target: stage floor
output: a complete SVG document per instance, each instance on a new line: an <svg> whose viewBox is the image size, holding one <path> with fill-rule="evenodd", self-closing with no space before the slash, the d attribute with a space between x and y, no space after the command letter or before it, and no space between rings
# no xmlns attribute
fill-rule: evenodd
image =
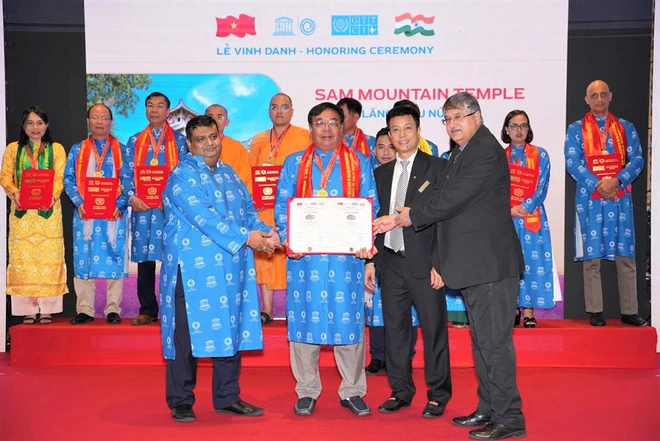
<svg viewBox="0 0 660 441"><path fill-rule="evenodd" d="M130 326L130 319L126 319L119 325L110 325L103 319L84 325L69 325L68 319L56 318L52 325L18 325L10 328L11 344L11 364L17 366L99 365L149 365L160 366L164 364L161 347L160 328L157 324L142 326ZM655 327L636 328L610 319L606 327L591 327L587 321L573 320L542 320L536 329L516 328L513 334L518 366L531 367L655 368L657 337ZM289 356L286 323L282 320L263 327L264 341L264 350L244 352L243 367L289 367ZM449 328L450 359L452 367L473 367L470 330ZM331 350L321 350L320 366L334 366L334 358ZM423 348L420 336L414 361L416 367L423 367Z"/></svg>
<svg viewBox="0 0 660 441"><path fill-rule="evenodd" d="M0 356L0 439L7 441L39 440L62 441L93 439L98 441L121 440L197 441L216 440L320 441L329 440L435 440L450 441L467 440L467 429L451 426L451 418L474 411L477 401L476 392L477 380L473 369L452 369L454 395L444 416L432 420L421 418L421 412L425 402L423 369L413 370L418 392L411 407L390 415L380 414L375 408L390 395L386 376L368 377L368 393L365 399L372 408L372 416L359 418L339 406L336 391L340 378L335 368L322 368L323 391L313 416L305 418L294 415L292 408L297 398L294 391L295 382L288 368L244 368L241 375L242 399L266 409L265 415L257 418L242 418L213 413L210 393L211 369L205 366L199 368L196 406L197 422L187 424L172 421L164 397L164 366L77 366L21 367L9 366L7 355ZM634 440L651 441L660 439L660 364L653 369L519 368L518 377L530 441L609 441Z"/></svg>

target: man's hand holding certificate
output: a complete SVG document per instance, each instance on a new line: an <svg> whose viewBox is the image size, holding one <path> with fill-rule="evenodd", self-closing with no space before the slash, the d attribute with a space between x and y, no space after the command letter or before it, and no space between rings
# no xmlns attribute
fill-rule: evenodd
<svg viewBox="0 0 660 441"><path fill-rule="evenodd" d="M335 197L331 198L293 198L289 199L287 254L356 254L362 249L371 250L373 246L372 222L373 218L373 205L371 199L363 198L352 198Z"/></svg>

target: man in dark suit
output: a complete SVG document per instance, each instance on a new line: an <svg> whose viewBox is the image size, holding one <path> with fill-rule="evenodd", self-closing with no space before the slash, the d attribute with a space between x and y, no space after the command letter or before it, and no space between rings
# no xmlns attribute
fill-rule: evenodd
<svg viewBox="0 0 660 441"><path fill-rule="evenodd" d="M459 93L450 97L443 106L445 126L454 148L444 173L443 183L435 188L431 199L425 205L399 208L400 215L379 219L375 222L376 232L380 233L396 226L413 226L415 231L421 231L434 223L436 236L434 242L433 265L449 287L462 290L470 320L475 366L479 381L478 393L480 400L476 411L467 416L454 418L453 424L466 427L485 426L468 433L472 439L491 440L526 436L525 421L521 409L521 399L516 383L515 353L512 338L519 278L524 266L521 248L510 215L510 175L505 153L496 139L483 124L479 103L469 93Z"/></svg>
<svg viewBox="0 0 660 441"><path fill-rule="evenodd" d="M379 412L392 413L409 406L416 391L412 376L409 358L412 342L411 304L416 306L423 334L426 382L429 387L427 394L428 402L421 415L429 418L441 416L451 396L451 385L445 296L440 277L431 278L431 258L433 238L433 227L415 231L412 227L398 228L377 236L375 243L378 252L374 259L375 266L369 263L364 271L367 288L374 289L376 271L380 278L385 331L387 376L392 390L391 397L379 407ZM420 115L418 110L409 106L394 107L387 114L386 119L391 139L396 151L396 159L375 169L374 173L379 199L382 203L378 216L393 213L396 206L421 206L429 201L434 185L442 180L445 161L418 150Z"/></svg>

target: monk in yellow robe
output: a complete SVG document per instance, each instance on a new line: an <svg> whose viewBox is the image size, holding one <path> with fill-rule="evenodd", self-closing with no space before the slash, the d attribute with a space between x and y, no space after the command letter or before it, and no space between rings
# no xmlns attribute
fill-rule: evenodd
<svg viewBox="0 0 660 441"><path fill-rule="evenodd" d="M265 164L281 166L288 155L308 148L312 142L311 136L308 130L290 124L294 111L291 98L283 93L278 93L271 98L269 106L269 114L273 127L254 136L251 143L249 154L251 166L260 166ZM260 287L263 302L262 323L268 323L272 321L273 311L273 290L280 289L286 289L286 254L284 250L280 249L271 254L255 252L255 264L257 276L257 281ZM274 209L264 209L259 212L259 218L268 225L274 225Z"/></svg>
<svg viewBox="0 0 660 441"><path fill-rule="evenodd" d="M252 183L250 157L246 148L242 143L228 136L224 135L224 129L228 126L230 122L227 109L223 106L219 104L211 104L205 111L205 115L213 117L216 121L220 134L222 147L221 152L220 161L230 166L238 175L248 189L249 193L252 194Z"/></svg>

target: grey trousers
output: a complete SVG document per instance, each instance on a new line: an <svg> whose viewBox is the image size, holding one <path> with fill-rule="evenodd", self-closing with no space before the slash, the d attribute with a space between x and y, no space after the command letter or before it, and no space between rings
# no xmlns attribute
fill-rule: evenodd
<svg viewBox="0 0 660 441"><path fill-rule="evenodd" d="M621 314L626 315L638 314L638 306L636 280L636 264L634 259L614 255L616 266ZM586 313L596 313L603 312L603 299L601 277L601 259L593 259L583 261L584 290Z"/></svg>
<svg viewBox="0 0 660 441"><path fill-rule="evenodd" d="M351 345L340 345L334 346L334 354L337 366L342 378L338 393L341 400L354 396L365 397L367 386L365 367L365 338L364 333L360 343ZM322 388L318 364L321 345L294 342L290 342L290 359L293 374L296 380L296 392L299 398L309 397L316 399L320 396Z"/></svg>

